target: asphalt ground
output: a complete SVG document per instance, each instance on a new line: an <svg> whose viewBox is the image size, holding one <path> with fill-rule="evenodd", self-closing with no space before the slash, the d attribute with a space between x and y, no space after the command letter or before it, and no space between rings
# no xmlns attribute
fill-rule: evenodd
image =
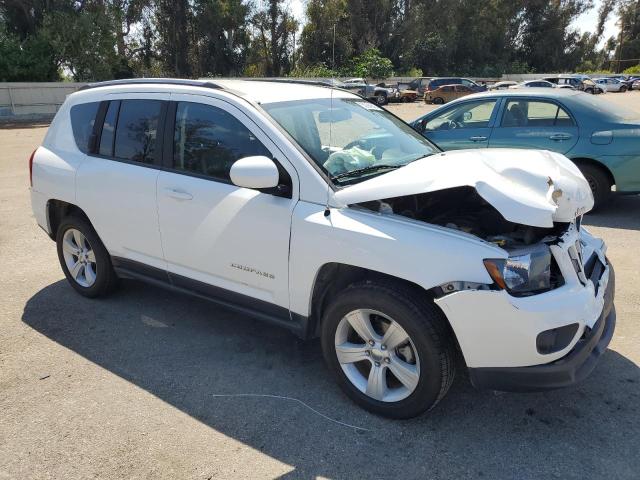
<svg viewBox="0 0 640 480"><path fill-rule="evenodd" d="M96 478L189 479L299 478L506 479L637 479L640 475L640 335L638 329L640 322L640 196L618 196L607 206L585 218L585 224L609 244L608 254L616 269L618 325L612 343L592 375L578 386L546 393L512 394L474 390L464 374L459 374L447 397L430 413L408 421L392 421L371 415L350 402L333 382L324 366L318 341L301 342L287 332L202 301L133 281L124 281L121 289L104 301L81 298L66 283L58 263L54 244L37 225L29 209L27 158L46 132L45 127L0 129L0 479ZM389 107L403 117L411 120L432 107L419 103ZM640 109L640 92L606 95L610 100Z"/></svg>

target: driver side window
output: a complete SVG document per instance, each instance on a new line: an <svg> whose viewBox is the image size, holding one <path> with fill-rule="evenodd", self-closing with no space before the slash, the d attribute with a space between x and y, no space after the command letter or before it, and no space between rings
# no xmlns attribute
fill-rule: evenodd
<svg viewBox="0 0 640 480"><path fill-rule="evenodd" d="M490 100L464 103L446 111L430 120L425 126L425 131L447 130L459 128L487 128L497 101L493 99Z"/></svg>

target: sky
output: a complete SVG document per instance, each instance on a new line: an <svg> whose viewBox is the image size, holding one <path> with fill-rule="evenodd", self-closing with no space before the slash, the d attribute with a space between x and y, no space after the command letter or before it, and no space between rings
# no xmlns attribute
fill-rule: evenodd
<svg viewBox="0 0 640 480"><path fill-rule="evenodd" d="M576 19L573 25L583 32L593 32L597 25L598 17L598 13L602 0L595 0L593 8ZM304 6L306 0L289 0L289 4L291 11L300 24L300 32L305 21ZM612 13L605 25L604 33L599 46L603 45L610 36L617 36L619 32L619 28L615 25L617 21L617 16Z"/></svg>

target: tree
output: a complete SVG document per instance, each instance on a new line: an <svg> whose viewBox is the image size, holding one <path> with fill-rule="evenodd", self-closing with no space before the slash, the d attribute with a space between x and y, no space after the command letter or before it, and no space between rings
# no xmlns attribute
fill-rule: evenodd
<svg viewBox="0 0 640 480"><path fill-rule="evenodd" d="M350 34L350 18L347 8L347 0L309 0L306 10L307 22L302 31L301 38L302 62L308 65L319 64L331 68L345 64L352 55L353 49Z"/></svg>
<svg viewBox="0 0 640 480"><path fill-rule="evenodd" d="M155 22L158 38L158 55L162 62L165 72L170 75L180 77L189 77L193 73L191 55L193 15L190 9L189 0L156 0Z"/></svg>
<svg viewBox="0 0 640 480"><path fill-rule="evenodd" d="M261 71L267 76L280 76L287 73L291 70L294 38L298 25L297 21L283 8L284 0L268 0L267 4L258 10L252 17L252 23L255 32L252 44L253 62L262 65Z"/></svg>
<svg viewBox="0 0 640 480"><path fill-rule="evenodd" d="M369 49L360 56L353 58L349 73L354 76L366 78L382 79L393 76L393 65L390 59L382 56L380 51L376 49Z"/></svg>
<svg viewBox="0 0 640 480"><path fill-rule="evenodd" d="M197 71L199 75L211 76L216 75L237 75L242 72L246 58L247 48L249 41L249 33L246 27L249 13L249 6L240 0L195 0L194 5L196 57Z"/></svg>

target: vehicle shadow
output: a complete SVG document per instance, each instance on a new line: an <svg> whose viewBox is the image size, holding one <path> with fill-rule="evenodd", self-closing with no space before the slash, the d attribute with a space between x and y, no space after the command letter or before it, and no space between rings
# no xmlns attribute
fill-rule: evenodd
<svg viewBox="0 0 640 480"><path fill-rule="evenodd" d="M594 212L586 214L583 221L585 225L633 230L640 230L640 195L613 195L611 200Z"/></svg>
<svg viewBox="0 0 640 480"><path fill-rule="evenodd" d="M28 300L21 320L41 334L172 405L206 425L291 466L294 470L280 478L449 478L585 478L585 472L598 479L612 474L616 478L634 477L640 468L637 447L640 443L640 373L637 364L609 349L593 375L578 387L553 392L530 394L503 394L475 391L462 374L446 398L430 413L408 421L391 421L371 415L350 402L333 382L323 364L319 341L301 342L284 330L269 326L208 303L132 281L125 281L123 287L107 300L89 300L78 296L63 280L44 288ZM250 394L286 396L298 399L327 417L320 416L296 401L267 397L217 397L216 395ZM329 419L367 429L363 431L334 422Z"/></svg>

